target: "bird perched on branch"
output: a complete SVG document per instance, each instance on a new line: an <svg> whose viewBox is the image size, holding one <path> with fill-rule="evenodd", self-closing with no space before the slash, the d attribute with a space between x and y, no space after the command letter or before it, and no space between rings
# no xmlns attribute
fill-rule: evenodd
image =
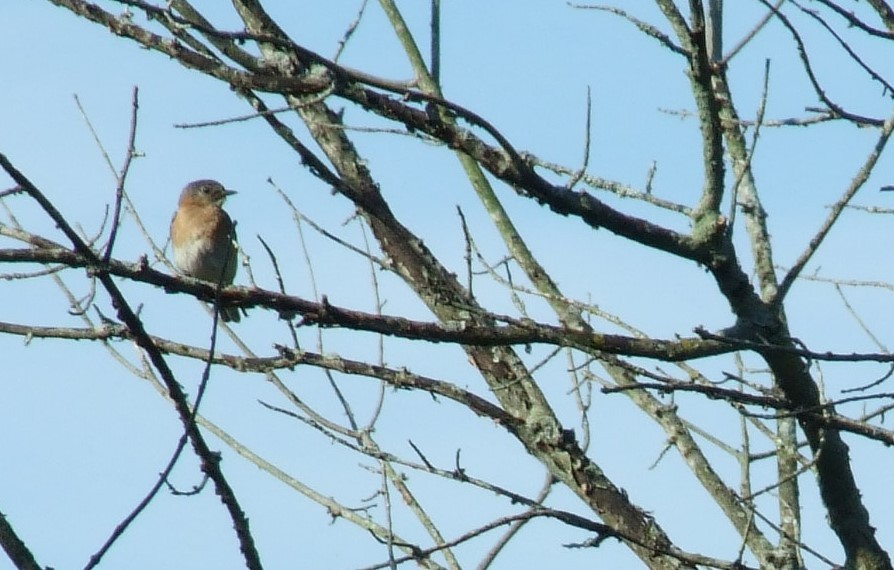
<svg viewBox="0 0 894 570"><path fill-rule="evenodd" d="M170 232L174 263L183 274L216 284L222 287L232 284L236 273L237 253L235 223L221 207L227 197L237 193L213 180L198 180L190 183L184 188L180 196L178 206L171 223ZM239 309L235 307L220 307L220 316L223 321L240 321Z"/></svg>

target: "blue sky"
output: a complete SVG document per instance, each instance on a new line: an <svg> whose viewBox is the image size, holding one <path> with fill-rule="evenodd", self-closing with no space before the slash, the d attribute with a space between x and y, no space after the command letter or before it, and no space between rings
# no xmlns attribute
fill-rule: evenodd
<svg viewBox="0 0 894 570"><path fill-rule="evenodd" d="M0 150L89 235L97 231L114 196L114 180L74 101L77 95L117 168L123 162L133 86L139 86L138 152L126 186L152 238L162 246L180 188L194 178L215 178L240 192L227 203L259 286L277 287L258 235L276 251L290 293L311 298L314 292L291 213L267 180L272 179L307 216L356 245L364 239L350 206L302 168L293 153L259 120L185 130L174 125L229 118L251 112L223 83L198 75L45 2L7 2L0 6L0 46L6 79L0 93ZM654 193L691 206L702 188L698 124L669 111L693 110L682 60L608 13L572 9L563 2L455 1L443 3L442 82L446 96L486 117L518 147L575 169L582 161L587 89L591 89L593 109L590 173L641 188L654 161ZM4 368L0 404L0 508L45 566L81 567L154 482L181 433L171 405L109 357L100 344L0 337ZM689 335L695 325L717 330L733 321L710 276L700 268L558 216L498 185L496 190L535 252L569 297L591 301L654 336ZM684 548L732 560L739 540L672 451L652 470L666 437L621 396L594 395L592 456ZM780 265L795 260L874 145L878 132L831 123L808 130L765 129L753 160ZM452 154L402 135L358 132L351 134L397 214L453 271L463 274L463 238L455 207L461 205L483 253L493 261L506 253ZM257 401L287 405L263 377L216 369L202 412L286 472L349 506L361 506L380 486L372 461L347 452L302 424L264 409ZM325 510L260 471L211 438L248 514L267 568L355 568L387 559L385 548L345 521L331 522ZM428 395L388 391L376 436L384 447L411 458L410 439L436 464L451 469L457 448L471 474L535 496L544 473L499 427ZM237 568L241 563L229 521L210 488L189 499L162 493L108 555L107 568ZM740 114L751 119L759 103L765 59L772 60L767 118L803 116L805 107L817 105L786 31L774 23L732 61L730 75ZM847 211L807 271L831 277L890 281L890 217ZM636 559L611 540L595 551L563 548L589 536L554 523L535 520L501 556L493 567L636 567ZM828 285L799 281L792 290L788 312L793 333L815 350L877 351ZM409 471L410 482L448 538L517 508L492 495ZM337 304L374 310L368 265L303 227L319 292ZM360 2L265 2L297 43L330 57ZM857 112L886 118L892 106L879 87L857 74L817 26L804 34L830 95ZM206 346L212 322L194 299L126 283L151 333ZM372 3L340 62L387 78L408 79L411 71L378 5ZM1 281L0 321L47 325L82 326L49 280ZM386 338L384 360L486 394L483 383L454 346L423 348ZM867 505L889 502L890 450L848 438ZM810 475L803 477L805 537L825 555L840 560L838 543L827 529ZM284 326L270 313L254 311L236 330L262 356L288 340ZM341 420L334 396L320 373L302 368L282 375L293 389L322 412ZM891 296L884 290L847 291L857 311L882 341L890 335ZM683 398L693 421L735 442L739 425L724 404ZM539 373L564 422L577 428L563 358ZM423 305L392 277L379 272L387 313L430 319ZM377 338L326 330L323 351L375 360ZM883 374L878 365L825 365L822 375L830 394ZM762 15L758 2L728 2L727 43L736 42ZM343 378L340 384L361 419L372 414L379 388L369 379ZM5 200L26 229L63 241L51 222L23 197ZM894 183L894 162L886 154L857 203L890 208L892 197L875 193L879 186ZM114 255L133 262L151 249L128 219ZM496 312L516 312L505 290L478 277L478 295ZM684 231L686 218L608 196L607 201ZM410 27L426 45L427 2L401 2ZM894 59L878 45L855 39L869 63L891 76ZM196 5L225 30L239 27L226 3L204 2ZM202 371L197 362L171 358L180 382L192 393ZM174 484L186 489L200 481L194 458L187 452L174 474ZM462 562L473 567L497 535L489 535L456 550ZM882 543L894 544L894 516L876 507L873 520ZM412 540L424 536L394 496L396 528ZM654 5L630 1L615 3L667 30ZM390 126L336 100L346 107L346 124L359 127ZM551 505L589 515L566 490L556 489ZM82 271L62 272L78 296L89 290ZM718 454L718 469L734 484L738 466ZM544 302L528 300L531 316L554 321ZM707 374L734 370L728 359L703 363ZM123 342L114 344L131 362L139 362L134 348ZM317 346L316 331L301 330L302 346ZM773 473L757 471L756 489ZM231 340L223 338L220 349L237 352ZM249 284L243 267L236 283ZM743 236L740 255L749 263Z"/></svg>

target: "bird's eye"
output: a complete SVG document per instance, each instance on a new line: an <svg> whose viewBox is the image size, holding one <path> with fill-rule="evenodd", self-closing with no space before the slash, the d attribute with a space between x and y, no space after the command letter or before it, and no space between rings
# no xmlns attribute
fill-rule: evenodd
<svg viewBox="0 0 894 570"><path fill-rule="evenodd" d="M205 194L209 194L212 192L212 188L208 186L205 186L201 187L201 192Z"/></svg>

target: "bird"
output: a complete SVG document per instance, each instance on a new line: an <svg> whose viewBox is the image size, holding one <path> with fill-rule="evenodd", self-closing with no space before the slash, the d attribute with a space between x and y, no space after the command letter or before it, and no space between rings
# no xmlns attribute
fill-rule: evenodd
<svg viewBox="0 0 894 570"><path fill-rule="evenodd" d="M170 233L174 263L180 272L189 276L216 284L222 287L232 284L236 273L237 265L236 224L222 207L227 197L234 195L235 191L226 189L220 182L208 179L192 181L184 187L179 198L178 207L172 219ZM240 322L240 314L237 307L221 307L219 313L224 322Z"/></svg>

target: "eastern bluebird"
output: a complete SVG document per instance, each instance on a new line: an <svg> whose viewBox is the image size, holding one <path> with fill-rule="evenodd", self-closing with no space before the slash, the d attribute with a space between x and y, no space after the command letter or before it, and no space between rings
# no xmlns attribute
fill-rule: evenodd
<svg viewBox="0 0 894 570"><path fill-rule="evenodd" d="M221 207L227 197L236 193L214 180L197 180L188 184L181 193L176 211L171 223L170 232L174 263L183 274L226 287L234 281L237 265L237 254L235 224L227 213ZM240 321L240 315L237 307L220 307L220 316L223 321Z"/></svg>

